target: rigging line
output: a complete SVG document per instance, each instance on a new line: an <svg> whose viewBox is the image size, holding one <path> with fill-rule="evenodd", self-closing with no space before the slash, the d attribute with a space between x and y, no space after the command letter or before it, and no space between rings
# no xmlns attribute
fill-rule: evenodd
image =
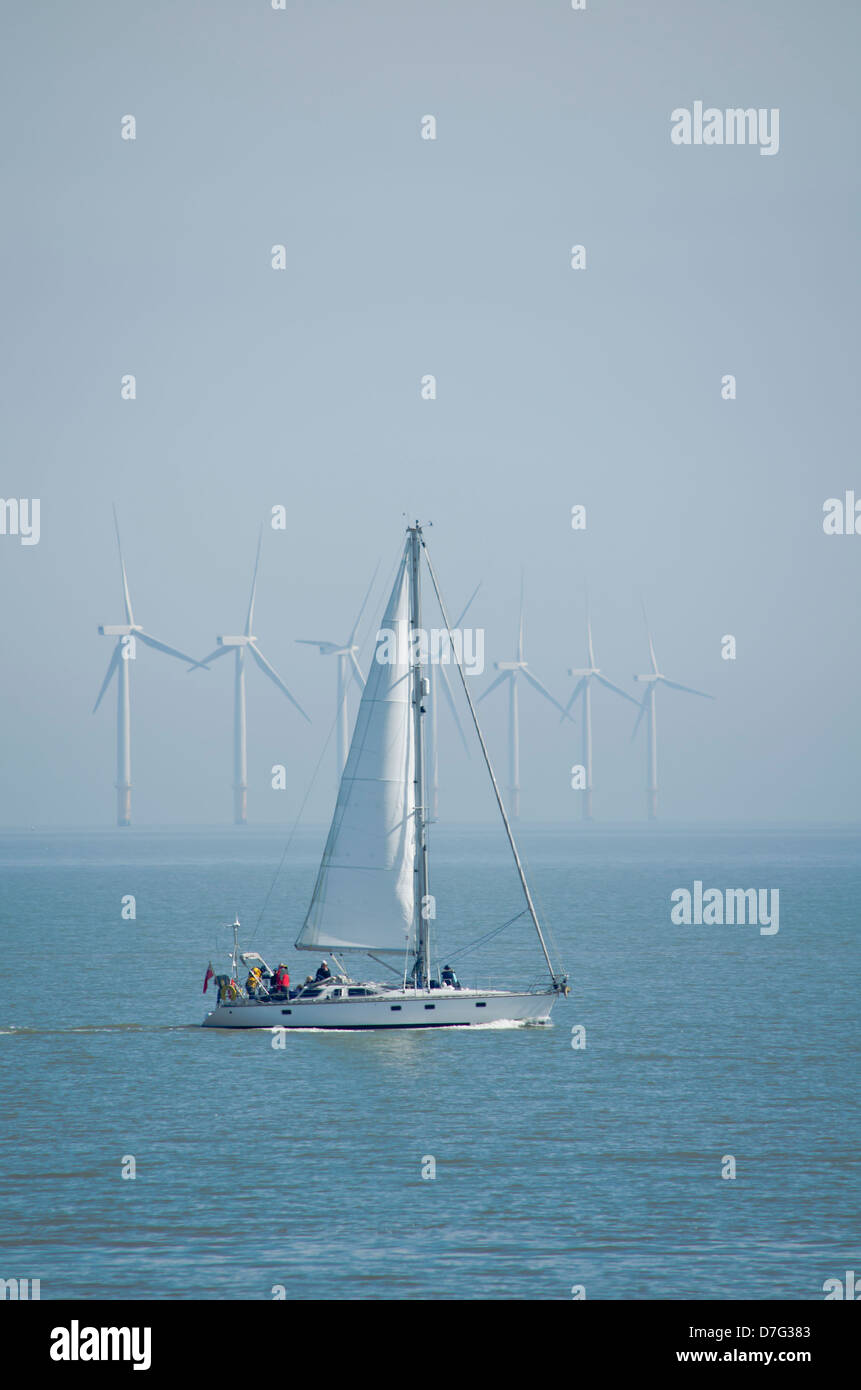
<svg viewBox="0 0 861 1390"><path fill-rule="evenodd" d="M535 904L540 908L541 918L545 924L545 931L550 943L551 948L557 959L562 959L551 920L547 912L544 896L538 887L534 892ZM521 854L525 869L531 881L535 881L528 850L523 850L521 845Z"/></svg>
<svg viewBox="0 0 861 1390"><path fill-rule="evenodd" d="M531 891L552 954L556 959L561 961L561 953L551 919L546 906L546 902L539 883ZM524 869L524 874L533 885L536 881L528 848L524 848L522 841L517 845Z"/></svg>
<svg viewBox="0 0 861 1390"><path fill-rule="evenodd" d="M501 925L492 929L484 935L473 942L452 952L441 952L442 956L446 956L450 960L455 959L467 953L488 942L527 913L527 909L525 908Z"/></svg>
<svg viewBox="0 0 861 1390"><path fill-rule="evenodd" d="M522 866L509 821L468 687L461 660L457 659L457 666L467 702L496 798L529 912L539 940L553 983L557 984L557 975L553 967ZM451 640L452 630L436 576L425 542L422 537L422 545L424 549L429 571L445 625ZM457 650L452 641L456 659Z"/></svg>
<svg viewBox="0 0 861 1390"><path fill-rule="evenodd" d="M393 967L393 966L376 955L372 952L368 952L369 957L389 970L394 973L396 977L400 978L401 972Z"/></svg>
<svg viewBox="0 0 861 1390"><path fill-rule="evenodd" d="M278 866L249 940L249 946L253 941L267 908L302 817L306 805L317 778L324 757L328 750L331 739L339 717L338 709L333 720L317 763L315 767L286 844L282 853Z"/></svg>

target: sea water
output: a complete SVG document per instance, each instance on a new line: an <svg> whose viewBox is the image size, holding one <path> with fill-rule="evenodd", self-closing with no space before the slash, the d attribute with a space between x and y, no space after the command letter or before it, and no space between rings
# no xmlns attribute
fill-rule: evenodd
<svg viewBox="0 0 861 1390"><path fill-rule="evenodd" d="M306 830L295 838L276 877L286 838L267 830L7 832L0 836L2 1135L0 1142L0 1278L40 1279L42 1298L567 1299L582 1289L588 1299L822 1298L824 1281L861 1267L858 1240L858 990L861 841L850 830L629 828L609 830L578 826L522 829L522 846L541 915L570 976L571 994L554 1007L552 1027L287 1034L282 1049L269 1031L223 1032L199 1027L214 995L201 993L206 967L227 971L234 913L242 920L241 944L302 979L319 961L293 947L314 881L324 831ZM523 908L507 848L497 830L433 828L432 886L439 965L451 962L464 982L515 988L547 977L530 919L521 917L478 953L453 954ZM673 924L671 894L698 881L708 887L779 890L779 931L765 936L756 925Z"/></svg>

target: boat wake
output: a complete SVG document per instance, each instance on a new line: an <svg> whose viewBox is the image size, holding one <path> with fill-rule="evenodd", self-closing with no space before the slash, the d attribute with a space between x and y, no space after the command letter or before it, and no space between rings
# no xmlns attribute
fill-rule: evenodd
<svg viewBox="0 0 861 1390"><path fill-rule="evenodd" d="M551 1018L539 1019L508 1020L504 1019L469 1025L469 1031L483 1031L518 1028L541 1028L554 1027Z"/></svg>
<svg viewBox="0 0 861 1390"><path fill-rule="evenodd" d="M129 1023L121 1024L80 1025L63 1028L54 1026L36 1027L9 1025L0 1027L0 1035L32 1036L76 1034L125 1033L161 1033L191 1030L197 1031L199 1024L179 1024L152 1025Z"/></svg>

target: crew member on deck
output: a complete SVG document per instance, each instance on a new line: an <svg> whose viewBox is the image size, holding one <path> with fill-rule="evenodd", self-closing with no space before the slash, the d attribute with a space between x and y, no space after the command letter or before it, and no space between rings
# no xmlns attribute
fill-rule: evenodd
<svg viewBox="0 0 861 1390"><path fill-rule="evenodd" d="M254 967L249 973L245 983L245 988L249 999L254 999L258 997L258 989L261 983L261 972L259 967Z"/></svg>
<svg viewBox="0 0 861 1390"><path fill-rule="evenodd" d="M453 969L449 965L445 965L443 969L441 978L443 984L452 987L456 989L460 989L460 984Z"/></svg>
<svg viewBox="0 0 861 1390"><path fill-rule="evenodd" d="M274 997L285 998L289 996L289 975L287 967L284 963L280 963L275 973L273 995Z"/></svg>
<svg viewBox="0 0 861 1390"><path fill-rule="evenodd" d="M315 982L325 981L331 979L331 972L327 962L323 960L317 970L315 978Z"/></svg>

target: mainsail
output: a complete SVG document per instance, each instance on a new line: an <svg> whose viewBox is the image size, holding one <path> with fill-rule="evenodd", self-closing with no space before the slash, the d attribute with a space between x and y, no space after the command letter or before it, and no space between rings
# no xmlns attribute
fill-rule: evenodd
<svg viewBox="0 0 861 1390"><path fill-rule="evenodd" d="M362 696L329 834L307 916L296 942L297 948L332 950L358 949L367 952L403 952L415 950L415 760L409 630L410 624L409 544L402 558L377 639L375 655Z"/></svg>

